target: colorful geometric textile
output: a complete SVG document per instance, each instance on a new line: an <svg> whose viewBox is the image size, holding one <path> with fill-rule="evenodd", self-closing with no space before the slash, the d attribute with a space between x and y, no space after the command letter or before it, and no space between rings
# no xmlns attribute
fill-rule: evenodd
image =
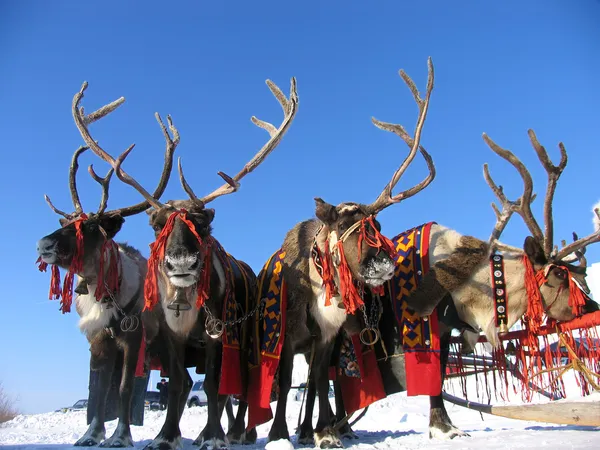
<svg viewBox="0 0 600 450"><path fill-rule="evenodd" d="M271 256L259 274L258 278L257 301L265 301L262 317L256 317L252 334L249 359L249 384L250 388L248 394L249 414L248 429L269 421L273 417L270 405L273 387L283 345L285 332L285 317L287 301L286 285L282 275L283 260L286 253L280 249Z"/></svg>
<svg viewBox="0 0 600 450"><path fill-rule="evenodd" d="M248 282L249 275L244 266L222 248L215 239L214 250L225 270L226 282L226 295L223 303L222 320L229 322L234 321L245 315L250 308L250 290ZM226 395L239 395L243 393L240 359L240 347L242 327L242 323L238 324L225 326L222 341L223 348L222 355L221 377L219 387L219 394ZM240 279L244 281L244 299L237 299L235 293L235 279Z"/></svg>
<svg viewBox="0 0 600 450"><path fill-rule="evenodd" d="M419 284L429 269L429 256L428 252L430 229L433 221L402 233L392 239L397 248L398 256L394 277L388 284L392 305L396 319L402 332L406 366L407 392L408 396L421 395L435 396L441 394L441 373L439 336L437 312L427 317L420 317L405 304L405 299L418 288Z"/></svg>

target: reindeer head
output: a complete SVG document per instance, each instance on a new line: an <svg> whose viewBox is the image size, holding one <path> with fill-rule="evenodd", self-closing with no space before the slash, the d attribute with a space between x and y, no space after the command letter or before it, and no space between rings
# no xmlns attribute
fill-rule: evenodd
<svg viewBox="0 0 600 450"><path fill-rule="evenodd" d="M353 278L372 287L379 287L392 278L395 268L395 263L393 257L393 248L384 248L367 245L367 242L374 242L380 233L381 227L378 221L370 214L367 206L349 202L335 206L328 203L316 197L316 217L325 225L328 236L327 241L329 246L328 250L333 256L334 267L339 267L341 252Z"/></svg>
<svg viewBox="0 0 600 450"><path fill-rule="evenodd" d="M93 178L102 185L103 192L101 204L97 212L87 214L83 212L77 191L75 178L78 167L78 158L88 147L81 147L74 153L69 175L71 194L75 210L73 214L68 214L54 207L48 196L44 197L53 211L64 217L59 220L61 227L38 241L37 250L40 260L47 264L54 264L63 269L69 269L75 257L82 258L78 275L91 276L97 273L101 248L107 240L111 240L119 232L124 221L124 216L136 213L122 210L105 211L108 194L108 187L113 171L109 171L105 178L98 177L91 166L88 169Z"/></svg>
<svg viewBox="0 0 600 450"><path fill-rule="evenodd" d="M159 290L162 294L162 300L168 304L178 300L183 291L186 297L193 292L198 296L196 304L198 308L207 296L211 273L210 267L213 247L215 242L211 235L211 225L215 213L213 209L205 208L205 205L221 196L236 192L239 188L241 179L256 168L277 146L293 121L297 110L298 100L296 89L296 80L292 77L289 100L275 84L267 79L267 85L280 103L284 112L284 119L278 129L271 124L252 117L253 123L270 134L270 139L244 167L241 171L232 178L222 172L217 173L227 182L205 197L198 198L186 180L179 159L178 168L182 186L190 200L172 201L162 204L144 190L136 181L124 175L120 167L130 150L123 153L117 160L112 162L114 170L123 181L137 189L154 207L148 211L150 224L155 232L156 240L151 246L148 277L146 284L146 306L153 307L158 301Z"/></svg>
<svg viewBox="0 0 600 450"><path fill-rule="evenodd" d="M87 125L109 114L124 102L123 97L86 116L79 104L88 83L84 83L83 87L75 96L73 102L73 114L76 124L89 147L81 147L74 153L69 174L69 184L75 212L68 214L56 208L47 196L45 198L52 210L63 217L60 221L60 228L38 241L37 248L39 259L43 266L50 264L69 270L70 275L76 274L87 279L95 279L101 276L100 271L111 269L107 263L103 269L104 258L109 258L113 265L118 257L113 239L120 230L126 217L140 213L150 207L151 203L144 201L135 205L110 211L106 211L109 194L109 184L115 169L110 170L104 178L98 176L90 164L88 170L93 179L102 186L102 198L97 212L84 214L77 190L76 177L79 156L90 147L96 154L104 152L97 142L90 136ZM171 140L160 117L156 114L157 119L164 132L167 141L164 170L158 186L154 193L155 197L159 198L165 190L171 170L174 151L179 141L179 136L169 117L169 124L176 140ZM112 243L114 251L111 256L104 255ZM63 290L63 297L67 291Z"/></svg>
<svg viewBox="0 0 600 450"><path fill-rule="evenodd" d="M164 257L160 265L161 279L175 287L185 288L197 284L204 267L204 262L210 249L208 245L212 229L211 225L215 213L214 209L202 207L192 200L176 201L169 200L161 209L153 208L147 211L149 218L149 222L155 233L155 237L158 239L168 222L172 222L164 247Z"/></svg>
<svg viewBox="0 0 600 450"><path fill-rule="evenodd" d="M504 194L501 186L497 186L490 176L487 165L484 165L484 177L503 205L502 212L493 204L498 220L490 241L496 241L503 230L510 216L515 212L523 218L531 233L524 241L524 258L526 283L530 282L529 286L537 284L541 298L540 314L544 313L550 318L561 321L570 320L579 315L597 310L599 305L589 298L590 291L585 280L586 274L586 261L584 256L586 245L600 241L600 228L585 238L580 239L573 233L574 242L568 245L563 241L563 248L559 251L553 243L553 227L552 204L557 182L567 163L567 155L564 145L560 142L561 162L556 166L552 163L545 148L540 144L533 130L528 130L529 137L540 161L548 174L548 181L544 205L545 232L543 233L531 211L531 204L534 200L532 177L522 162L510 151L500 147L484 133L483 138L492 150L516 168L524 182L524 193L517 201L509 201ZM599 210L595 207L595 215L600 219ZM532 295L528 295L531 308ZM572 264L579 260L579 265ZM533 313L528 309L528 316Z"/></svg>
<svg viewBox="0 0 600 450"><path fill-rule="evenodd" d="M428 80L425 99L422 99L416 86L409 76L401 69L399 73L411 91L419 109L419 113L414 138L409 135L401 125L388 123L372 118L374 125L381 129L396 134L411 148L409 153L376 200L368 205L348 202L334 206L316 197L316 216L324 225L329 248L325 250L331 253L338 280L344 286L343 275L345 265L353 278L374 288L379 288L394 275L396 253L393 244L380 233L381 227L376 218L377 214L387 207L413 196L422 190L432 182L435 176L435 168L431 157L420 144L421 133L426 117L434 81L434 73L431 58L428 58ZM428 176L418 184L393 196L392 191L419 151L425 159L429 170ZM324 276L329 280L329 275ZM341 290L345 290L342 285Z"/></svg>

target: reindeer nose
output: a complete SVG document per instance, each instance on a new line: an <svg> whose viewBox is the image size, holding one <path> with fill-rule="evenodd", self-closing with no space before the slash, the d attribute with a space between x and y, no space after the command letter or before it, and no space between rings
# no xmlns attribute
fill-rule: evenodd
<svg viewBox="0 0 600 450"><path fill-rule="evenodd" d="M187 275L191 272L196 270L199 264L199 260L196 254L180 253L175 253L171 254L165 254L165 267L172 275L183 274Z"/></svg>
<svg viewBox="0 0 600 450"><path fill-rule="evenodd" d="M43 238L37 242L37 251L39 255L42 255L50 253L54 253L56 248L56 242L53 241L45 238Z"/></svg>

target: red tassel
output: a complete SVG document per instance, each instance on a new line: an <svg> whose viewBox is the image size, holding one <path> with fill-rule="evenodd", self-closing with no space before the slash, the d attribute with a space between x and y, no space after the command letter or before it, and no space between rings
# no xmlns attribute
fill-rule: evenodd
<svg viewBox="0 0 600 450"><path fill-rule="evenodd" d="M344 252L343 243L341 240L336 243L338 249L340 261L338 269L340 293L347 312L349 314L354 314L357 309L364 304L362 299L354 282L353 277L347 262Z"/></svg>
<svg viewBox="0 0 600 450"><path fill-rule="evenodd" d="M99 267L95 295L96 300L99 301L106 296L112 294L110 293L117 294L119 287L119 277L120 255L118 245L111 239L107 239L103 244L100 253ZM107 270L105 270L106 262L107 257L109 260L109 265Z"/></svg>
<svg viewBox="0 0 600 450"><path fill-rule="evenodd" d="M362 246L363 240L370 247L385 251L392 259L396 260L398 256L396 249L392 241L379 232L374 223L374 216L368 216L362 220L361 229L358 240L358 246L359 262L362 252Z"/></svg>
<svg viewBox="0 0 600 450"><path fill-rule="evenodd" d="M332 257L331 253L329 249L329 238L325 242L325 251L323 255L317 246L317 251L319 252L323 273L323 284L325 287L326 292L325 299L325 306L330 306L332 297L338 294L337 290L335 286L334 278L333 273L333 264Z"/></svg>

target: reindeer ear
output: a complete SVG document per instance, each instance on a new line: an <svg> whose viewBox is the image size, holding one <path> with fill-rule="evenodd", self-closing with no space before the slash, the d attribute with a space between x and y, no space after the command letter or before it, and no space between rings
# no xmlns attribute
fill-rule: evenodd
<svg viewBox="0 0 600 450"><path fill-rule="evenodd" d="M324 201L320 198L315 198L316 208L316 217L323 222L328 225L330 225L338 219L338 215L334 206Z"/></svg>
<svg viewBox="0 0 600 450"><path fill-rule="evenodd" d="M548 262L541 244L537 240L531 236L529 236L525 239L524 246L524 250L533 265L543 266Z"/></svg>
<svg viewBox="0 0 600 450"><path fill-rule="evenodd" d="M113 215L107 216L103 215L100 219L100 225L106 232L109 238L113 238L120 230L125 220L122 216L117 214L118 215Z"/></svg>
<svg viewBox="0 0 600 450"><path fill-rule="evenodd" d="M68 220L65 218L61 218L60 217L59 222L62 228L63 227L64 227L67 222L68 224Z"/></svg>

